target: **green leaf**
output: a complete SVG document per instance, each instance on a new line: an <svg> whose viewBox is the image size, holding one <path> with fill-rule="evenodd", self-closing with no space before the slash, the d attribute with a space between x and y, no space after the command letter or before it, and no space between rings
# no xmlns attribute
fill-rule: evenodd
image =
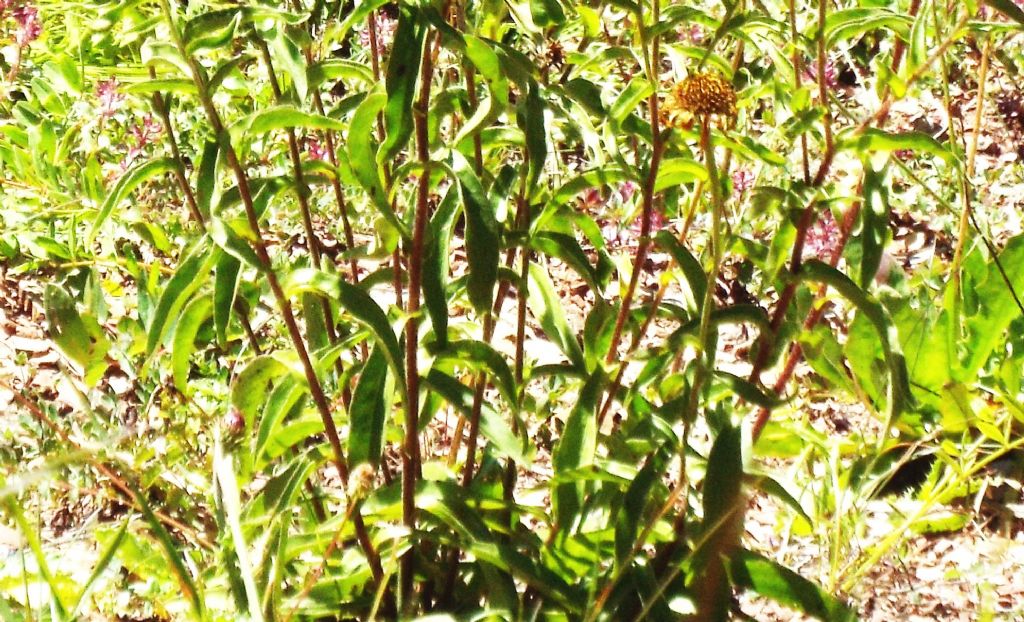
<svg viewBox="0 0 1024 622"><path fill-rule="evenodd" d="M703 485L702 499L704 514L702 522L702 544L694 551L687 570L688 586L696 597L697 612L701 620L723 622L728 619L731 590L728 582L724 560L729 558L740 545L745 504L742 494L743 466L742 437L741 428L728 425L719 431L708 457L707 472Z"/></svg>
<svg viewBox="0 0 1024 622"><path fill-rule="evenodd" d="M855 610L827 593L821 587L773 561L743 548L730 559L730 574L733 584L741 588L748 589L788 607L827 622L853 622L858 619Z"/></svg>
<svg viewBox="0 0 1024 622"><path fill-rule="evenodd" d="M307 78L308 88L313 89L318 88L326 82L333 80L346 79L352 79L371 84L373 80L372 71L363 64L351 60L330 58L322 60L312 65L307 68Z"/></svg>
<svg viewBox="0 0 1024 622"><path fill-rule="evenodd" d="M206 619L205 612L203 604L205 600L188 570L182 560L184 556L169 533L154 513L146 499L138 490L133 487L132 492L133 498L142 511L143 517L148 525L150 530L157 540L177 581L182 594L189 602L193 619L198 621Z"/></svg>
<svg viewBox="0 0 1024 622"><path fill-rule="evenodd" d="M241 501L238 484L231 455L223 453L219 441L216 445L213 461L213 470L216 484L215 493L224 512L224 516L231 538L239 573L244 587L248 619L254 622L263 622L263 617L260 594L256 586L256 579L253 566L249 558L249 548L241 523Z"/></svg>
<svg viewBox="0 0 1024 622"><path fill-rule="evenodd" d="M563 185L555 191L548 205L560 206L568 202L589 188L606 187L625 180L635 179L618 166L608 166L592 169L584 172Z"/></svg>
<svg viewBox="0 0 1024 622"><path fill-rule="evenodd" d="M371 91L357 108L352 118L347 136L349 161L356 178L370 196L371 203L388 222L408 240L411 236L408 228L393 211L384 189L374 136L377 117L387 102L387 97L379 91Z"/></svg>
<svg viewBox="0 0 1024 622"><path fill-rule="evenodd" d="M494 535L481 518L478 508L483 500L470 497L470 490L450 482L420 481L417 486L416 506L442 520L459 538L460 544L478 560L510 573L520 581L568 611L578 613L583 596L560 576L513 546L503 543Z"/></svg>
<svg viewBox="0 0 1024 622"><path fill-rule="evenodd" d="M147 341L147 353L152 354L166 334L171 319L177 317L178 313L190 297L205 281L221 254L215 250L211 250L203 237L183 260L163 290L149 327Z"/></svg>
<svg viewBox="0 0 1024 622"><path fill-rule="evenodd" d="M349 461L353 466L367 461L376 466L380 462L386 418L385 390L388 366L382 347L378 344L374 347L363 368L353 396L350 411L350 428L348 442L348 453Z"/></svg>
<svg viewBox="0 0 1024 622"><path fill-rule="evenodd" d="M587 255L574 236L566 234L544 231L538 233L530 238L530 245L536 250L548 256L557 258L569 265L597 292L602 292L611 275L610 270L600 270L603 266L592 266Z"/></svg>
<svg viewBox="0 0 1024 622"><path fill-rule="evenodd" d="M237 7L205 12L187 21L182 30L182 37L185 43L186 53L191 55L204 50L213 50L224 47L232 40L241 21L241 14Z"/></svg>
<svg viewBox="0 0 1024 622"><path fill-rule="evenodd" d="M889 235L889 211L888 190L885 183L887 166L883 166L881 170L876 170L869 161L865 161L863 187L864 197L861 211L863 224L860 236L862 251L860 278L860 286L866 289L871 285L879 268Z"/></svg>
<svg viewBox="0 0 1024 622"><path fill-rule="evenodd" d="M531 81L524 106L525 110L519 121L525 135L528 164L528 176L524 194L526 198L531 197L536 189L539 178L544 169L547 156L547 132L545 118L545 105L538 83Z"/></svg>
<svg viewBox="0 0 1024 622"><path fill-rule="evenodd" d="M216 264L213 298L213 307L214 325L218 343L223 346L227 341L227 327L235 303L239 281L241 262L231 254L223 253Z"/></svg>
<svg viewBox="0 0 1024 622"><path fill-rule="evenodd" d="M574 332L568 324L561 301L555 292L554 286L545 270L537 264L532 263L529 267L528 302L534 316L538 318L545 333L562 351L576 369L582 371L586 369L585 357Z"/></svg>
<svg viewBox="0 0 1024 622"><path fill-rule="evenodd" d="M174 159L169 157L149 160L130 169L121 176L112 191L107 196L100 208L90 228L86 238L86 246L91 246L99 229L110 215L113 209L126 199L133 190L149 179L175 170L176 166Z"/></svg>
<svg viewBox="0 0 1024 622"><path fill-rule="evenodd" d="M78 611L86 597L91 593L92 587L100 576L102 576L113 559L124 540L131 520L126 518L122 523L113 538L103 549L91 572L89 577L82 586L81 590L74 606L71 610L72 618L76 618Z"/></svg>
<svg viewBox="0 0 1024 622"><path fill-rule="evenodd" d="M339 275L315 268L299 268L290 271L281 280L282 289L287 297L293 297L305 293L310 293L333 299L340 295L339 283L340 279Z"/></svg>
<svg viewBox="0 0 1024 622"><path fill-rule="evenodd" d="M983 0L985 4L993 8L1024 27L1024 11L1012 0Z"/></svg>
<svg viewBox="0 0 1024 622"><path fill-rule="evenodd" d="M626 557L633 551L639 531L645 520L646 509L654 495L651 494L663 470L666 456L670 455L669 445L665 444L660 451L650 454L642 467L630 483L621 500L621 505L615 518L615 551L616 567L620 568L630 564L632 560Z"/></svg>
<svg viewBox="0 0 1024 622"><path fill-rule="evenodd" d="M232 136L236 137L243 132L248 137L259 136L279 129L294 128L341 131L347 129L345 124L328 116L307 112L291 105L279 105L261 109L241 119L232 126L231 131Z"/></svg>
<svg viewBox="0 0 1024 622"><path fill-rule="evenodd" d="M509 87L508 82L503 73L499 58L490 45L481 39L467 34L464 38L466 56L473 64L487 83L489 96L464 124L452 142L457 145L467 138L480 130L483 126L496 118L507 107L509 98Z"/></svg>
<svg viewBox="0 0 1024 622"><path fill-rule="evenodd" d="M121 90L127 94L140 95L149 95L155 93L169 93L183 95L195 95L197 92L194 81L190 79L179 78L168 78L164 79L151 79L144 81L125 85Z"/></svg>
<svg viewBox="0 0 1024 622"><path fill-rule="evenodd" d="M558 0L530 0L529 5L530 11L534 24L542 28L559 25L565 22L566 17L561 4Z"/></svg>
<svg viewBox="0 0 1024 622"><path fill-rule="evenodd" d="M93 386L101 379L108 365L106 356L111 344L96 319L89 314L80 314L74 301L65 290L50 283L44 291L44 307L47 320L47 333L54 343L66 357L82 368L87 386Z"/></svg>
<svg viewBox="0 0 1024 622"><path fill-rule="evenodd" d="M602 371L598 369L591 374L586 383L580 390L576 405L570 413L558 443L552 454L552 462L555 476L579 469L593 464L596 455L597 439L597 408L606 380ZM585 483L581 481L557 485L551 496L556 517L563 533L568 533L574 530L577 523L582 517L580 513L583 506Z"/></svg>
<svg viewBox="0 0 1024 622"><path fill-rule="evenodd" d="M449 253L452 231L459 208L458 194L455 189L449 189L432 217L429 227L425 246L423 268L423 293L426 309L432 325L437 345L442 349L446 346L448 338L448 311L446 289L449 276Z"/></svg>
<svg viewBox="0 0 1024 622"><path fill-rule="evenodd" d="M500 239L494 209L472 167L460 153L453 152L453 167L460 183L460 195L463 202L466 221L465 239L468 269L467 291L471 302L478 313L485 314L490 312L494 297L494 288L496 283L500 256Z"/></svg>
<svg viewBox="0 0 1024 622"><path fill-rule="evenodd" d="M281 422L285 419L286 415L294 409L301 407L300 400L304 399L306 387L293 376L284 376L277 383L267 399L255 438L252 454L255 468L262 468L272 440L277 437Z"/></svg>
<svg viewBox="0 0 1024 622"><path fill-rule="evenodd" d="M274 381L289 372L283 363L271 356L265 355L252 359L235 378L231 386L230 403L244 418L247 432L253 430L260 410L267 400L267 396Z"/></svg>
<svg viewBox="0 0 1024 622"><path fill-rule="evenodd" d="M195 194L198 208L205 219L210 219L211 208L216 202L219 196L219 189L217 185L217 168L219 149L219 142L208 139L205 144L199 166L199 171Z"/></svg>
<svg viewBox="0 0 1024 622"><path fill-rule="evenodd" d="M675 187L698 180L706 180L707 174L705 167L692 159L679 157L666 159L659 168L657 179L655 183L655 192L660 192L666 189Z"/></svg>
<svg viewBox="0 0 1024 622"><path fill-rule="evenodd" d="M384 123L387 133L379 154L380 162L388 162L404 147L413 131L413 103L415 98L426 30L425 23L417 17L417 13L411 5L400 5L398 23L394 37L401 44L393 46L388 63L386 81L387 102L384 112Z"/></svg>
<svg viewBox="0 0 1024 622"><path fill-rule="evenodd" d="M517 438L508 422L489 404L484 403L481 408L480 425L480 432L494 447L499 454L510 457L520 464L529 464L530 460L522 442ZM463 383L436 368L432 368L424 378L424 383L434 392L441 396L465 417L469 417L472 413L473 391Z"/></svg>
<svg viewBox="0 0 1024 622"><path fill-rule="evenodd" d="M1016 236L1008 241L999 256L999 266L993 260L988 263L986 274L981 282L974 288L979 304L978 312L967 318L967 358L957 375L964 382L974 382L976 374L989 359L994 349L1005 341L1005 333L1011 322L1021 314L1014 296L1020 297L1024 292L1024 236ZM1009 283L1003 276L1004 271Z"/></svg>
<svg viewBox="0 0 1024 622"><path fill-rule="evenodd" d="M505 358L490 345L482 341L470 340L460 340L449 343L446 349L438 353L438 359L449 359L456 362L467 361L485 366L489 370L502 397L513 411L518 410L518 389L512 373Z"/></svg>
<svg viewBox="0 0 1024 622"><path fill-rule="evenodd" d="M338 303L369 329L377 341L383 348L383 352L397 380L400 389L404 392L405 382L402 350L384 312L368 293L358 287L345 282L339 279L338 284L339 290Z"/></svg>
<svg viewBox="0 0 1024 622"><path fill-rule="evenodd" d="M804 262L799 275L800 280L807 280L824 283L834 288L857 308L867 318L877 333L889 373L886 432L912 402L906 365L895 328L883 306L871 296L862 290L851 280L833 267L816 260Z"/></svg>
<svg viewBox="0 0 1024 622"><path fill-rule="evenodd" d="M620 123L635 110L637 106L651 95L654 91L653 86L646 80L639 77L634 77L612 105L609 110L609 117L616 122Z"/></svg>
<svg viewBox="0 0 1024 622"><path fill-rule="evenodd" d="M221 217L220 213L215 211L211 216L208 226L208 232L210 237L218 247L231 256L262 272L266 271L270 266L264 266L248 241L228 222ZM243 227L248 228L248 223L244 223Z"/></svg>
<svg viewBox="0 0 1024 622"><path fill-rule="evenodd" d="M297 45L289 35L286 28L278 28L272 38L270 48L278 66L284 69L290 77L299 102L305 101L308 92L307 69L306 63L299 45Z"/></svg>
<svg viewBox="0 0 1024 622"><path fill-rule="evenodd" d="M831 12L827 17L825 29L826 43L830 47L841 41L857 38L866 33L884 28L892 30L898 35L905 39L910 20L907 16L879 7L845 9Z"/></svg>
<svg viewBox="0 0 1024 622"><path fill-rule="evenodd" d="M703 305L707 286L707 276L699 262L679 241L676 237L666 230L661 230L655 236L655 242L664 250L670 254L682 271L686 283L686 287L684 292L687 296L687 305L694 316L698 316Z"/></svg>
<svg viewBox="0 0 1024 622"><path fill-rule="evenodd" d="M953 164L957 161L947 147L929 135L921 132L913 131L898 133L891 133L875 128L868 128L860 133L848 132L837 138L837 148L844 150L852 150L858 153L883 152L891 152L899 150L908 150L918 153L926 153L942 159L946 164Z"/></svg>
<svg viewBox="0 0 1024 622"><path fill-rule="evenodd" d="M182 393L188 396L191 392L188 383L188 375L191 355L195 350L194 342L199 329L202 324L211 314L212 302L209 297L198 297L189 304L176 324L172 340L172 373L175 384Z"/></svg>

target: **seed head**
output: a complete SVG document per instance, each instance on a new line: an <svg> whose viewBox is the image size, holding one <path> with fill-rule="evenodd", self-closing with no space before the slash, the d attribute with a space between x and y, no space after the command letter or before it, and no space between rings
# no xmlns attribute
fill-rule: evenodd
<svg viewBox="0 0 1024 622"><path fill-rule="evenodd" d="M718 115L733 116L736 112L736 93L729 81L719 74L715 73L697 73L688 77L674 86L670 96L669 106L697 115Z"/></svg>
<svg viewBox="0 0 1024 622"><path fill-rule="evenodd" d="M375 469L370 463L361 463L350 472L347 490L347 496L353 501L364 498L372 488L375 481L376 473Z"/></svg>

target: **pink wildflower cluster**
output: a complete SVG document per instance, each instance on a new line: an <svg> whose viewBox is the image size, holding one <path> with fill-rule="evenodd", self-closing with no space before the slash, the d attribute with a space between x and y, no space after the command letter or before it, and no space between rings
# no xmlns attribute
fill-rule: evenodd
<svg viewBox="0 0 1024 622"><path fill-rule="evenodd" d="M382 14L378 13L376 17L377 35L378 46L382 55L391 48L397 26L397 20ZM360 45L366 49L370 49L370 34L369 25L367 21L357 32Z"/></svg>
<svg viewBox="0 0 1024 622"><path fill-rule="evenodd" d="M32 4L15 0L0 0L0 21L7 17L8 10L17 27L15 31L15 41L19 47L24 47L34 41L41 35L42 25L37 8Z"/></svg>
<svg viewBox="0 0 1024 622"><path fill-rule="evenodd" d="M834 62L830 59L826 59L824 71L824 75L826 87L830 89L835 88L838 83L838 72ZM804 77L809 81L816 84L818 79L818 68L817 61L813 61L805 66Z"/></svg>
<svg viewBox="0 0 1024 622"><path fill-rule="evenodd" d="M755 180L755 174L746 168L739 168L733 173L731 177L733 188L733 200L739 200L753 187Z"/></svg>
<svg viewBox="0 0 1024 622"><path fill-rule="evenodd" d="M328 160L329 154L327 147L317 139L312 137L307 137L305 141L306 150L310 158L314 160L323 161Z"/></svg>
<svg viewBox="0 0 1024 622"><path fill-rule="evenodd" d="M125 99L125 95L119 91L117 78L111 78L98 83L95 90L95 94L99 101L99 112L101 117L108 118L112 117L120 108Z"/></svg>
<svg viewBox="0 0 1024 622"><path fill-rule="evenodd" d="M838 247L840 237L840 230L831 212L826 209L815 225L808 230L805 241L803 258L817 258L823 260L828 260Z"/></svg>
<svg viewBox="0 0 1024 622"><path fill-rule="evenodd" d="M160 122L155 119L150 115L146 115L141 122L135 124L128 130L133 139L134 144L130 146L129 150L121 165L122 169L127 169L144 150L146 146L153 143L158 136L162 133L163 128Z"/></svg>

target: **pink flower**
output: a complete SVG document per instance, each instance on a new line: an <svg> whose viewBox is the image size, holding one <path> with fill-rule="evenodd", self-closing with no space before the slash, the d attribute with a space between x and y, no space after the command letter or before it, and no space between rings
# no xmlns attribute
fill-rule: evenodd
<svg viewBox="0 0 1024 622"><path fill-rule="evenodd" d="M753 187L755 179L755 175L747 169L743 168L739 168L731 176L733 187L733 198L736 200L740 199L745 194Z"/></svg>
<svg viewBox="0 0 1024 622"><path fill-rule="evenodd" d="M698 24L692 24L686 33L686 35L692 45L700 45L704 40L703 28Z"/></svg>
<svg viewBox="0 0 1024 622"><path fill-rule="evenodd" d="M15 38L18 46L22 47L26 46L38 38L41 33L42 27L37 8L30 5L24 4L14 8L12 14L18 26Z"/></svg>
<svg viewBox="0 0 1024 622"><path fill-rule="evenodd" d="M634 195L637 189L637 185L630 181L626 181L619 185L618 193L622 203L626 203L630 201Z"/></svg>
<svg viewBox="0 0 1024 622"><path fill-rule="evenodd" d="M804 247L803 258L815 257L826 261L835 250L840 238L840 230L830 210L826 209L814 226L807 231Z"/></svg>
<svg viewBox="0 0 1024 622"><path fill-rule="evenodd" d="M135 144L130 147L129 150L121 164L122 170L126 170L143 151L145 147L153 142L155 138L161 134L163 130L162 124L150 115L146 115L141 124L137 123L130 128L129 133L134 139Z"/></svg>
<svg viewBox="0 0 1024 622"><path fill-rule="evenodd" d="M913 151L909 149L901 149L893 151L893 155L898 159L905 162L913 159L914 155Z"/></svg>
<svg viewBox="0 0 1024 622"><path fill-rule="evenodd" d="M305 142L306 144L306 149L310 159L322 161L327 160L329 155L327 147L314 137L307 137Z"/></svg>
<svg viewBox="0 0 1024 622"><path fill-rule="evenodd" d="M382 14L378 13L376 17L377 35L377 39L379 50L382 54L391 48L397 26L397 20ZM358 30L358 36L360 44L366 49L370 49L370 40L369 21L363 27Z"/></svg>
<svg viewBox="0 0 1024 622"><path fill-rule="evenodd" d="M826 59L824 74L825 82L827 88L834 88L838 83L838 74L834 62L830 59ZM818 80L818 68L816 60L805 66L804 75L806 79L816 84Z"/></svg>
<svg viewBox="0 0 1024 622"><path fill-rule="evenodd" d="M652 236L665 227L667 220L661 211L654 209L651 215L651 228L649 234ZM639 237L642 230L642 223L643 217L641 212L637 217L629 229L630 233L633 237Z"/></svg>
<svg viewBox="0 0 1024 622"><path fill-rule="evenodd" d="M112 117L120 107L121 103L125 100L125 96L118 91L118 83L115 77L99 82L96 87L95 94L99 101L100 116L105 117Z"/></svg>
<svg viewBox="0 0 1024 622"><path fill-rule="evenodd" d="M591 187L583 194L583 207L587 209L595 209L605 204L605 200L601 189L596 187Z"/></svg>

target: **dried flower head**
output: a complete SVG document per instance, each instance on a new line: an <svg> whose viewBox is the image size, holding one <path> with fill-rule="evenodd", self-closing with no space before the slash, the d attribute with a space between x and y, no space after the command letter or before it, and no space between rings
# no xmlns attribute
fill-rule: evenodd
<svg viewBox="0 0 1024 622"><path fill-rule="evenodd" d="M375 469L370 463L361 463L350 472L347 490L347 495L351 501L354 501L363 498L372 488L375 481L376 473Z"/></svg>
<svg viewBox="0 0 1024 622"><path fill-rule="evenodd" d="M670 109L674 108L697 115L720 115L731 116L736 113L736 94L730 82L721 75L716 73L697 73L688 77L673 87L668 104Z"/></svg>

